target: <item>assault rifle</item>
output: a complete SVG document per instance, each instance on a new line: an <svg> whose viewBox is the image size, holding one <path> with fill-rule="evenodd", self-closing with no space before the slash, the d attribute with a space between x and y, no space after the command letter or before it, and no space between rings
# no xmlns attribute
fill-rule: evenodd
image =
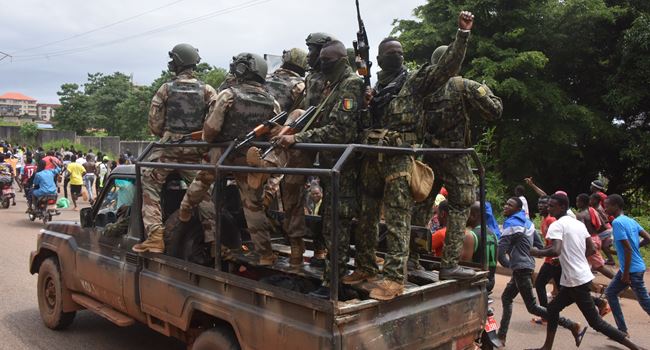
<svg viewBox="0 0 650 350"><path fill-rule="evenodd" d="M370 87L371 70L372 62L370 61L369 48L370 48L367 34L364 23L360 15L359 0L356 0L356 8L358 19L359 30L357 33L357 40L353 41L354 52L356 57L357 73L364 77L364 82L365 86Z"/></svg>
<svg viewBox="0 0 650 350"><path fill-rule="evenodd" d="M238 150L256 138L269 133L271 129L275 126L284 124L288 116L287 112L281 112L269 120L265 121L257 126L251 131L247 133L244 137L242 141L238 142L239 140L235 140L237 143L234 150Z"/></svg>
<svg viewBox="0 0 650 350"><path fill-rule="evenodd" d="M288 125L283 126L281 130L277 136L292 135L302 130L306 125L311 124L309 121L316 117L316 106L309 106L302 115ZM278 146L277 141L273 141L271 145L261 156L262 160L269 154Z"/></svg>

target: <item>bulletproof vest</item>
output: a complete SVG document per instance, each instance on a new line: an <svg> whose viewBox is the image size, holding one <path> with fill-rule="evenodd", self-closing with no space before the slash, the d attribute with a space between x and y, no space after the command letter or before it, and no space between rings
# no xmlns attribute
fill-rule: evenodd
<svg viewBox="0 0 650 350"><path fill-rule="evenodd" d="M383 117L387 112L389 103L398 95L408 76L408 71L406 69L401 73L387 85L382 87L378 85L374 88L376 92L373 97L370 104L370 110L372 121L372 128L381 128L380 124Z"/></svg>
<svg viewBox="0 0 650 350"><path fill-rule="evenodd" d="M305 108L311 106L317 106L321 102L324 97L323 92L326 82L323 74L319 72L311 72L305 80L305 96L303 105Z"/></svg>
<svg viewBox="0 0 650 350"><path fill-rule="evenodd" d="M274 98L262 87L245 84L238 84L230 87L234 95L234 100L232 105L226 114L222 129L218 136L217 142L222 142L234 140L236 138L244 135L258 125L274 116Z"/></svg>
<svg viewBox="0 0 650 350"><path fill-rule="evenodd" d="M422 107L421 97L418 95L411 92L411 88L407 85L405 85L399 95L394 97L390 102L388 106L388 112L383 115L381 119L381 127L392 131L396 131L402 133L415 133L417 129L417 125L421 115Z"/></svg>
<svg viewBox="0 0 650 350"><path fill-rule="evenodd" d="M463 98L464 86L462 77L453 77L442 87L435 92L424 99L425 116L422 120L422 127L425 143L431 146L438 147L463 148L469 145L469 116L465 108L465 104Z"/></svg>
<svg viewBox="0 0 650 350"><path fill-rule="evenodd" d="M292 95L292 90L296 85L304 80L298 76L294 76L288 73L284 73L276 71L270 76L266 80L265 88L273 96L280 105L282 111L290 112L294 106L294 99Z"/></svg>
<svg viewBox="0 0 650 350"><path fill-rule="evenodd" d="M204 98L204 83L199 81L191 82L174 81L168 84L167 111L166 110L165 130L174 133L185 134L200 130L202 129L206 110L206 104Z"/></svg>

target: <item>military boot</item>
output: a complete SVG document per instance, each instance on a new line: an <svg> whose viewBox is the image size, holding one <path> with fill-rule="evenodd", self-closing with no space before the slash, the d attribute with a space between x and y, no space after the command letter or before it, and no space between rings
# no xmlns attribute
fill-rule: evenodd
<svg viewBox="0 0 650 350"><path fill-rule="evenodd" d="M164 236L164 229L160 228L151 232L148 237L144 242L137 244L132 247L132 251L140 253L144 252L157 253L163 253L165 247L163 238Z"/></svg>
<svg viewBox="0 0 650 350"><path fill-rule="evenodd" d="M305 251L305 245L302 236L298 238L291 238L290 241L291 248L290 263L291 266L294 267L303 266L303 255Z"/></svg>
<svg viewBox="0 0 650 350"><path fill-rule="evenodd" d="M365 272L358 269L357 269L352 274L342 277L341 281L342 283L347 285L351 285L367 281L370 282L377 280L377 279L376 275L370 274Z"/></svg>
<svg viewBox="0 0 650 350"><path fill-rule="evenodd" d="M384 279L377 283L375 288L372 289L369 296L374 299L379 300L390 300L404 292L404 284L388 279Z"/></svg>
<svg viewBox="0 0 650 350"><path fill-rule="evenodd" d="M265 160L261 159L260 154L260 149L256 147L250 147L246 154L246 161L249 166L254 167L263 168L274 167L274 164ZM271 174L257 173L249 173L247 176L247 181L248 185L252 188L257 189L261 188L267 180Z"/></svg>
<svg viewBox="0 0 650 350"><path fill-rule="evenodd" d="M273 266L277 259L277 255L275 254L273 250L270 242L266 242L262 248L258 252L260 256L259 258L258 265L261 266Z"/></svg>

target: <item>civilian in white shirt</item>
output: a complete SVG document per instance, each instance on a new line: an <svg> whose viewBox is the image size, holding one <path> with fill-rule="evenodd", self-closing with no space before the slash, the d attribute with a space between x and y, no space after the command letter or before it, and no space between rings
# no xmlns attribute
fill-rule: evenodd
<svg viewBox="0 0 650 350"><path fill-rule="evenodd" d="M550 247L543 249L531 248L531 255L541 257L554 257L559 256L562 273L560 281L561 288L558 294L547 307L548 319L546 339L544 344L540 350L552 350L560 312L569 305L576 303L578 307L592 328L625 346L631 349L643 349L633 343L625 334L602 319L597 310L591 296L591 282L594 278L586 257L594 254L595 248L588 232L584 224L566 214L569 204L568 197L560 194L554 194L549 201L548 212L559 220L550 225L546 236L552 243Z"/></svg>

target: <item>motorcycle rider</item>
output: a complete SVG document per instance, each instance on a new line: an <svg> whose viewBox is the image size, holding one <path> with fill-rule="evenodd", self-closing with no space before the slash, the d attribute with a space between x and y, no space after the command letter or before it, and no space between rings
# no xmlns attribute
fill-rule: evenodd
<svg viewBox="0 0 650 350"><path fill-rule="evenodd" d="M55 179L56 175L60 173L61 168L57 166L53 169L44 169L38 172L34 175L32 197L33 198L32 203L38 203L38 198L45 196L57 196L57 187ZM44 159L39 162L39 168L46 166Z"/></svg>
<svg viewBox="0 0 650 350"><path fill-rule="evenodd" d="M8 183L10 187L14 180L13 175L13 169L11 165L5 161L5 154L0 152L0 188L4 187L4 185ZM12 205L16 206L15 197L14 195Z"/></svg>

